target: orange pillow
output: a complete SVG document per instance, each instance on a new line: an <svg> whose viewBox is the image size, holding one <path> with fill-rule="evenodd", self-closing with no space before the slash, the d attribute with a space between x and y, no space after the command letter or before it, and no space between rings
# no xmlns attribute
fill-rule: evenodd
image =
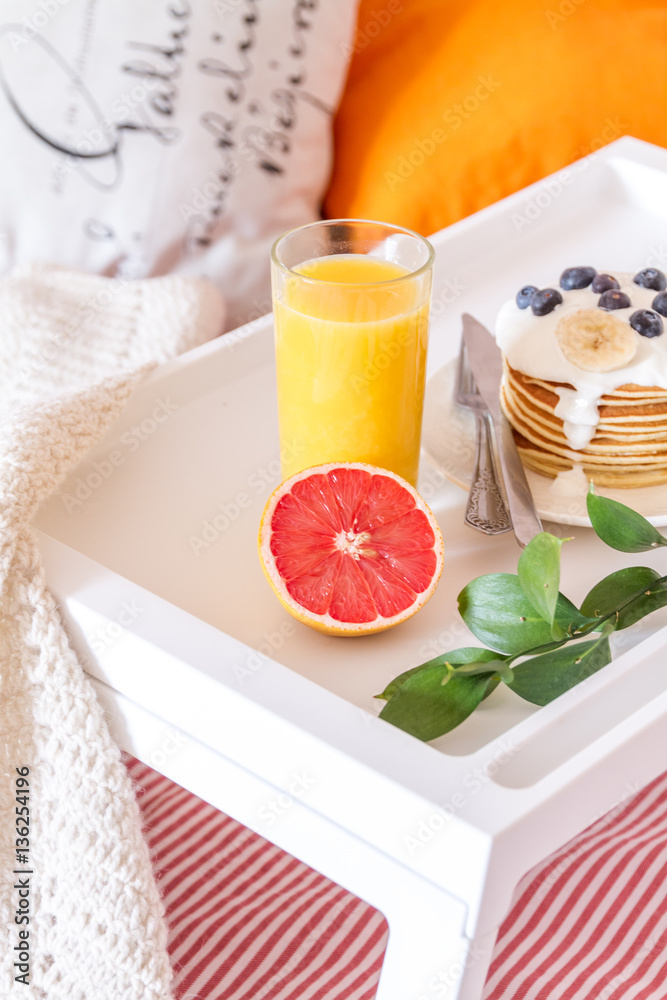
<svg viewBox="0 0 667 1000"><path fill-rule="evenodd" d="M627 133L667 147L666 82L667 5L660 0L504 0L361 0L353 60L335 126L335 163L325 207L327 217L368 217L405 225L427 235L533 182Z"/></svg>

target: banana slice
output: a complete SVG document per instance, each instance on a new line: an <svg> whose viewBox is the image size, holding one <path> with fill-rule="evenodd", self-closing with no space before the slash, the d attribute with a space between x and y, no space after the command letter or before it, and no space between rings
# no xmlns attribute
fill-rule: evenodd
<svg viewBox="0 0 667 1000"><path fill-rule="evenodd" d="M637 349L637 336L629 324L610 313L597 308L579 310L562 316L556 327L556 337L561 350L566 359L582 370L593 372L607 372L624 367L633 359Z"/></svg>

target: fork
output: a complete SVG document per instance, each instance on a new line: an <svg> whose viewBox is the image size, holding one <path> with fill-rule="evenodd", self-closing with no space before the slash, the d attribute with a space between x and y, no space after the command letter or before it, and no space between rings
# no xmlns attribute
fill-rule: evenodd
<svg viewBox="0 0 667 1000"><path fill-rule="evenodd" d="M464 522L486 534L499 534L512 529L512 523L499 484L491 438L490 422L486 405L478 391L468 364L465 348L462 343L459 354L455 385L455 401L461 406L474 412L476 421L476 449L474 470L464 517Z"/></svg>

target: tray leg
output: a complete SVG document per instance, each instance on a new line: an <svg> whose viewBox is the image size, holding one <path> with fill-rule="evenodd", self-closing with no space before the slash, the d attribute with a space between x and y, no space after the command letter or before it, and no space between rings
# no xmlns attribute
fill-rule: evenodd
<svg viewBox="0 0 667 1000"><path fill-rule="evenodd" d="M420 911L418 897L410 907L394 914L385 913L389 926L389 939L375 1000L481 1000L483 990L493 951L496 935L495 931L471 941L456 934L447 919L438 921L434 914Z"/></svg>
<svg viewBox="0 0 667 1000"><path fill-rule="evenodd" d="M297 799L270 831L270 840L375 907L384 915L389 926L389 938L375 1000L480 1000L496 934L471 940L465 937L466 906L463 902L319 814ZM261 834L268 832L257 827L257 804L277 790L183 732L178 751L160 761L159 771ZM164 738L167 727L165 722L97 680L92 680L117 742L142 760L152 763L151 754ZM178 731L172 726L167 729L172 736Z"/></svg>
<svg viewBox="0 0 667 1000"><path fill-rule="evenodd" d="M466 962L462 976L457 1000L481 1000L497 936L497 928L485 935L481 935L468 943Z"/></svg>

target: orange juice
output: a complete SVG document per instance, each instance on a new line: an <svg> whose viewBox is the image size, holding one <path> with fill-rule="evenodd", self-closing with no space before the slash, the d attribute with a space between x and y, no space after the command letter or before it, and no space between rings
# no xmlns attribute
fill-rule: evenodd
<svg viewBox="0 0 667 1000"><path fill-rule="evenodd" d="M309 466L334 461L361 461L390 469L416 485L419 456L428 330L428 290L423 280L413 281L407 268L386 259L358 254L338 254L309 260L292 269L296 273L287 277L274 302L279 419L284 479Z"/></svg>

